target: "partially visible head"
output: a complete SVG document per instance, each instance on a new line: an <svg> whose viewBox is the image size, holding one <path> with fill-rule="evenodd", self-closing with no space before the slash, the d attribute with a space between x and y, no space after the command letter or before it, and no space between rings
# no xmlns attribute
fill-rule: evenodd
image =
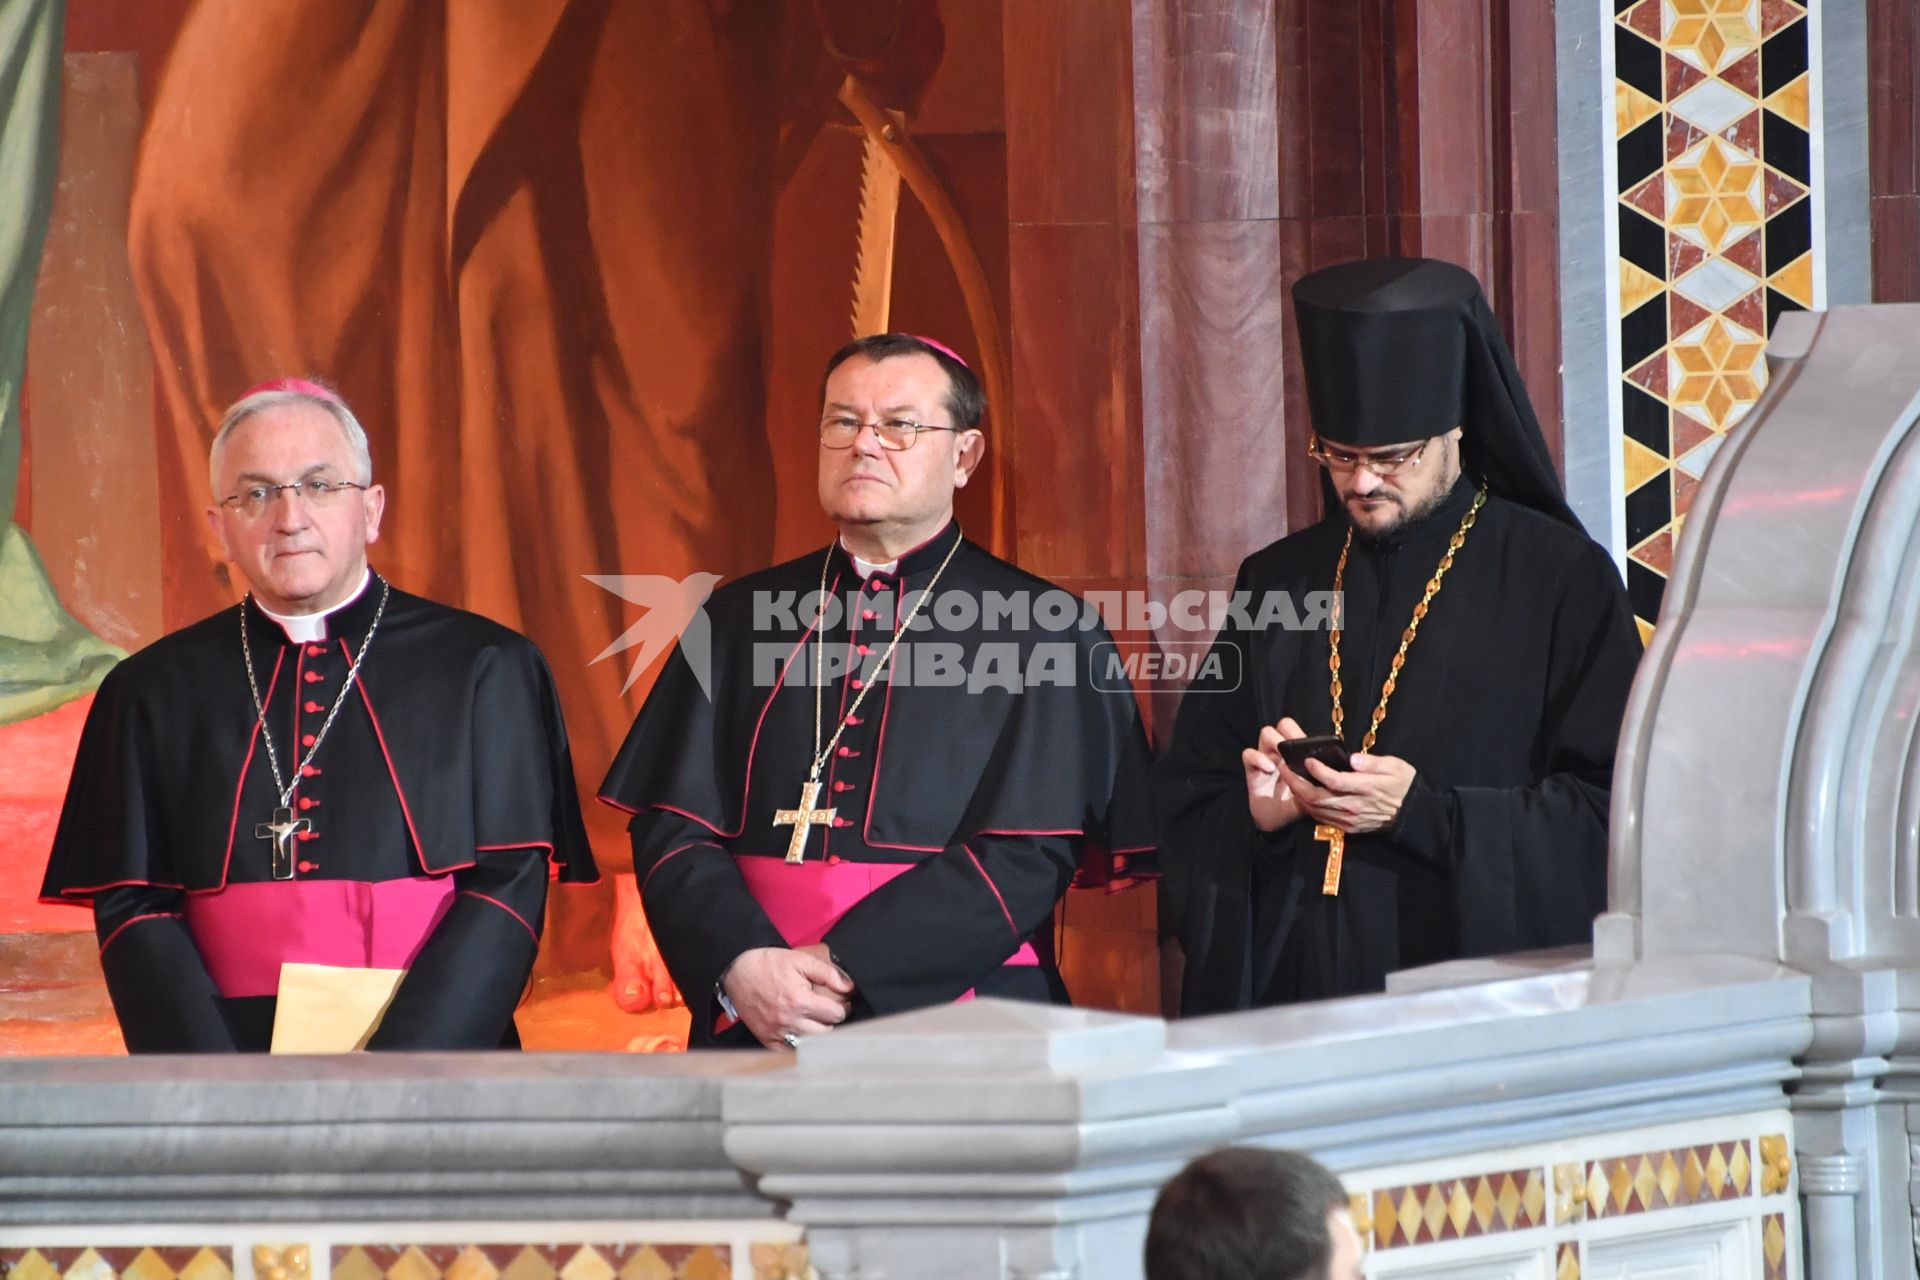
<svg viewBox="0 0 1920 1280"><path fill-rule="evenodd" d="M282 379L253 388L224 413L210 452L209 471L213 503L206 510L208 525L263 607L283 615L319 612L340 603L358 583L366 565L365 547L378 539L385 493L374 483L367 437L348 405L331 389L305 380ZM247 492L267 491L264 503L248 504Z"/></svg>
<svg viewBox="0 0 1920 1280"><path fill-rule="evenodd" d="M851 442L836 448L823 437L819 455L819 494L823 510L840 525L842 535L858 553L889 559L937 534L952 517L955 491L967 484L984 454L985 440L978 426L985 409L985 397L977 376L945 347L907 334L883 334L856 340L837 351L827 364L822 387L822 419L860 424ZM910 434L907 448L888 448L875 427L890 420L931 428Z"/></svg>
<svg viewBox="0 0 1920 1280"><path fill-rule="evenodd" d="M1145 1251L1146 1280L1360 1280L1361 1243L1351 1219L1347 1194L1337 1178L1311 1157L1295 1152L1233 1146L1196 1159L1164 1186L1152 1210Z"/></svg>

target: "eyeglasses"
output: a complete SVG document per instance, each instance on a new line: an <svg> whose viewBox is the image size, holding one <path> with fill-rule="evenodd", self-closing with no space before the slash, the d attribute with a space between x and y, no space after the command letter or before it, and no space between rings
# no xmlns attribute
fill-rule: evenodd
<svg viewBox="0 0 1920 1280"><path fill-rule="evenodd" d="M1388 453L1361 454L1331 447L1316 436L1307 449L1308 457L1331 471L1350 472L1361 467L1381 477L1391 476L1408 467L1417 466L1426 447L1431 443L1431 438L1411 448Z"/></svg>
<svg viewBox="0 0 1920 1280"><path fill-rule="evenodd" d="M934 431L960 432L966 428L929 425L898 417L883 418L870 424L852 416L834 415L821 420L819 431L821 445L831 449L849 449L866 426L871 425L881 446L892 451L906 450L914 445L920 433Z"/></svg>
<svg viewBox="0 0 1920 1280"><path fill-rule="evenodd" d="M305 480L283 484L256 483L248 486L238 493L220 500L218 506L235 511L249 519L258 518L273 504L282 491L291 492L303 499L310 508L319 509L334 505L349 491L364 491L369 485L319 478L310 478Z"/></svg>

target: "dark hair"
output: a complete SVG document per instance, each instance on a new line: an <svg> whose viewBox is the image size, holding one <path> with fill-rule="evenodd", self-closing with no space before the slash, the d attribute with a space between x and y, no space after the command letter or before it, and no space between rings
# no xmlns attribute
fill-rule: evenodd
<svg viewBox="0 0 1920 1280"><path fill-rule="evenodd" d="M1152 1211L1145 1249L1146 1280L1325 1280L1331 1263L1333 1243L1327 1217L1350 1202L1338 1178L1309 1156L1291 1151L1232 1146L1194 1160L1163 1187Z"/></svg>
<svg viewBox="0 0 1920 1280"><path fill-rule="evenodd" d="M859 338L842 347L829 359L822 377L820 400L824 403L826 383L836 368L859 355L876 362L898 356L922 354L932 357L947 375L949 386L945 406L956 427L964 429L977 428L986 409L986 396L980 380L967 365L923 339L905 333L883 333Z"/></svg>

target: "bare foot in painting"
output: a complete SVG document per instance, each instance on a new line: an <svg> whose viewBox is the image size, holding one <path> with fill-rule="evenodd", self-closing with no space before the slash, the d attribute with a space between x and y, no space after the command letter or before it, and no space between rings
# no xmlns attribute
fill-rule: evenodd
<svg viewBox="0 0 1920 1280"><path fill-rule="evenodd" d="M627 1053L656 1053L685 1052L687 1048L686 1037L663 1034L642 1034L631 1039L626 1048Z"/></svg>
<svg viewBox="0 0 1920 1280"><path fill-rule="evenodd" d="M684 1003L668 972L648 925L639 896L635 877L631 873L616 875L616 913L611 936L611 945L614 976L611 985L611 993L616 1003L625 1011L635 1013L678 1006Z"/></svg>

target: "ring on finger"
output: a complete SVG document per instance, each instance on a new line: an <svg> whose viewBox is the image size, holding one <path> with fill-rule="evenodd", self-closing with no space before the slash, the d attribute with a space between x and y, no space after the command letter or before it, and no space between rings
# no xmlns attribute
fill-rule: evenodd
<svg viewBox="0 0 1920 1280"><path fill-rule="evenodd" d="M800 1039L798 1035L790 1031L781 1033L781 1038L789 1049L795 1050L799 1047Z"/></svg>

